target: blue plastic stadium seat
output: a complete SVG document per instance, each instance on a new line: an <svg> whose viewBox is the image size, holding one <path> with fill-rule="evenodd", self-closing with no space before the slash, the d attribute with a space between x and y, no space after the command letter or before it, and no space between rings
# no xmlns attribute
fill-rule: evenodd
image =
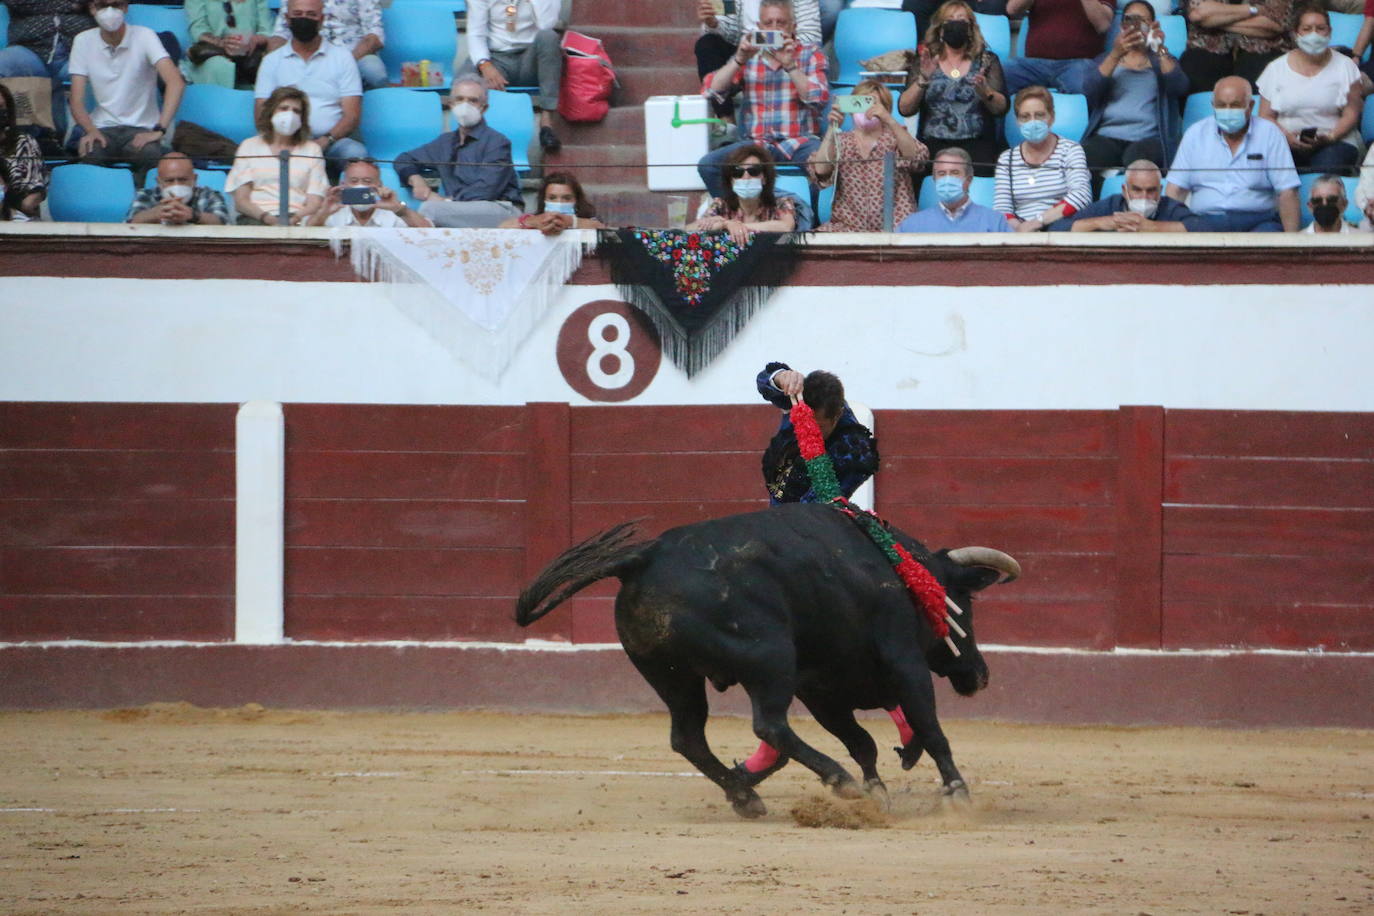
<svg viewBox="0 0 1374 916"><path fill-rule="evenodd" d="M1334 12L1329 12L1332 32L1331 45L1353 48L1363 21L1363 15ZM1370 48L1367 48L1362 58L1367 60L1370 55Z"/></svg>
<svg viewBox="0 0 1374 916"><path fill-rule="evenodd" d="M518 172L530 170L529 147L534 137L535 128L533 104L530 96L520 93L500 91L489 91L488 96L489 106L485 116L487 124L507 137L511 142L513 162Z"/></svg>
<svg viewBox="0 0 1374 916"><path fill-rule="evenodd" d="M1366 143L1374 142L1374 96L1366 98L1362 113L1361 132Z"/></svg>
<svg viewBox="0 0 1374 916"><path fill-rule="evenodd" d="M223 193L228 171L213 169L195 169L197 177L197 184ZM150 188L156 185L157 169L149 169L145 177L145 188Z"/></svg>
<svg viewBox="0 0 1374 916"><path fill-rule="evenodd" d="M1055 119L1052 129L1055 134L1068 139L1081 142L1089 122L1088 109L1086 97L1080 94L1064 94L1051 91L1054 102ZM1012 146L1021 142L1022 138L1019 126L1013 109L1009 108L1005 116L1005 132L1008 145Z"/></svg>
<svg viewBox="0 0 1374 916"><path fill-rule="evenodd" d="M216 85L191 83L187 86L177 115L179 121L189 121L220 134L238 143L256 133L254 118L254 95L251 89L236 90Z"/></svg>
<svg viewBox="0 0 1374 916"><path fill-rule="evenodd" d="M1123 193L1125 177L1124 172L1119 172L1105 179L1097 197L1099 201L1115 194L1119 194Z"/></svg>
<svg viewBox="0 0 1374 916"><path fill-rule="evenodd" d="M52 172L48 195L49 206L53 219L60 222L92 222L115 223L123 222L135 192L132 174L129 170L86 164L71 164L55 167Z"/></svg>
<svg viewBox="0 0 1374 916"><path fill-rule="evenodd" d="M8 41L8 31L10 16L7 5L0 4L0 49L7 47Z"/></svg>
<svg viewBox="0 0 1374 916"><path fill-rule="evenodd" d="M1345 187L1347 202L1347 207L1342 217L1346 221L1358 225L1363 218L1363 214L1355 202L1356 198L1357 179L1350 177L1343 177L1342 181ZM1313 219L1308 203L1311 187L1321 176L1317 174L1305 174L1300 177L1301 212L1300 216L1301 226L1305 228Z"/></svg>
<svg viewBox="0 0 1374 916"><path fill-rule="evenodd" d="M990 177L973 177L969 190L970 201L989 208L993 207L995 192L995 179ZM917 203L918 209L926 209L937 205L938 201L934 189L934 183L931 176L927 176L922 180Z"/></svg>
<svg viewBox="0 0 1374 916"><path fill-rule="evenodd" d="M839 64L839 72L832 80L832 84L853 85L862 79L860 62L896 49L913 49L917 46L916 21L913 14L898 10L859 8L842 10L838 18L834 38L834 52Z"/></svg>
<svg viewBox="0 0 1374 916"><path fill-rule="evenodd" d="M383 185L396 191L400 196L402 201L413 209L418 209L421 203L412 196L409 186L401 182L393 166L386 163L379 163L380 179Z"/></svg>
<svg viewBox="0 0 1374 916"><path fill-rule="evenodd" d="M452 70L457 50L457 31L454 16L455 9L462 6L453 2L439 3L408 3L394 4L383 10L383 24L386 35L386 42L379 55L386 65L389 81L400 84L402 64L408 61L430 60L441 67L444 76L442 87L447 89L453 78Z"/></svg>
<svg viewBox="0 0 1374 916"><path fill-rule="evenodd" d="M393 161L398 154L416 148L436 138L443 130L443 109L440 95L431 91L409 88L381 88L364 91L360 126L362 138L370 156L378 160Z"/></svg>
<svg viewBox="0 0 1374 916"><path fill-rule="evenodd" d="M189 34L189 25L183 6L162 6L146 4L131 4L128 9L127 21L132 24L148 27L156 32L171 32L180 44L183 55L192 43Z"/></svg>
<svg viewBox="0 0 1374 916"><path fill-rule="evenodd" d="M1193 124L1212 115L1212 94L1208 92L1192 93L1186 98L1182 119L1182 128L1185 132ZM1257 93L1252 100L1252 114L1258 117L1259 103L1259 97Z"/></svg>
<svg viewBox="0 0 1374 916"><path fill-rule="evenodd" d="M817 219L818 225L826 223L830 220L835 192L835 187L833 184L820 190L818 197L817 210Z"/></svg>
<svg viewBox="0 0 1374 916"><path fill-rule="evenodd" d="M997 54L1003 63L1011 56L1012 50L1010 23L1006 16L980 13L975 13L975 18L988 49Z"/></svg>

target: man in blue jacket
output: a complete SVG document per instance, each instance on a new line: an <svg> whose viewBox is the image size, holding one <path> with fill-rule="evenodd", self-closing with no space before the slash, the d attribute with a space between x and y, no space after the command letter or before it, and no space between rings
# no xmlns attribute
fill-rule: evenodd
<svg viewBox="0 0 1374 916"><path fill-rule="evenodd" d="M1185 204L1162 194L1162 180L1160 170L1155 163L1142 159L1131 163L1126 170L1122 193L1108 196L1047 227L1049 231L1093 232L1152 232L1213 231L1212 221L1206 217L1192 212Z"/></svg>

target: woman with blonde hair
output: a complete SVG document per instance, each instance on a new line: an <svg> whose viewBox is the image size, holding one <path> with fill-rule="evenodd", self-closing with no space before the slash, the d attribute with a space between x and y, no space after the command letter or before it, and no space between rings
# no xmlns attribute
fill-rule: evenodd
<svg viewBox="0 0 1374 916"><path fill-rule="evenodd" d="M284 86L273 91L256 113L257 136L247 138L238 147L234 164L225 181L225 193L232 193L240 224L278 225L279 203L281 199L279 153L290 150L288 205L290 225L301 225L322 206L329 187L325 172L323 151L309 134L309 99L299 88Z"/></svg>
<svg viewBox="0 0 1374 916"><path fill-rule="evenodd" d="M895 154L893 217L894 227L916 209L911 178L928 159L926 147L910 135L904 124L893 117L891 92L877 80L864 80L852 89L852 97L872 99L867 109L853 114L854 130L840 132L839 128L845 116L838 105L832 106L827 133L807 163L812 179L819 187L836 186L830 219L819 231L879 232L884 230L882 223L884 195L884 159L889 152Z"/></svg>
<svg viewBox="0 0 1374 916"><path fill-rule="evenodd" d="M999 156L996 172L994 209L1005 213L1014 230L1020 232L1039 231L1089 205L1092 201L1090 175L1082 147L1078 143L1053 133L1054 103L1052 94L1043 86L1029 86L1017 93L1014 108L1023 140Z"/></svg>
<svg viewBox="0 0 1374 916"><path fill-rule="evenodd" d="M898 112L907 117L920 112L920 137L933 157L946 147L957 146L969 152L975 164L975 174L988 175L1001 147L997 139L997 122L1008 109L1002 66L997 55L987 48L971 7L963 0L948 0L935 12L918 53L918 60L898 101Z"/></svg>

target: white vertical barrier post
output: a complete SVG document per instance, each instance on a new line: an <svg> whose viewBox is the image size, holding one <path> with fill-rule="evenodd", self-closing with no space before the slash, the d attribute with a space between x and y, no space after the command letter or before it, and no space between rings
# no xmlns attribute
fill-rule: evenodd
<svg viewBox="0 0 1374 916"><path fill-rule="evenodd" d="M236 598L235 641L241 643L267 644L284 642L284 422L281 404L269 401L248 401L241 406L236 418Z"/></svg>

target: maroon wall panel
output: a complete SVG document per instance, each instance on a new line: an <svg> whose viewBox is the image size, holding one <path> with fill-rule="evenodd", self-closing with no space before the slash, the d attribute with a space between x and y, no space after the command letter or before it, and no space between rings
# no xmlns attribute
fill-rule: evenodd
<svg viewBox="0 0 1374 916"><path fill-rule="evenodd" d="M0 403L0 640L98 639L105 640L193 639L222 641L233 633L234 405L15 403Z"/></svg>
<svg viewBox="0 0 1374 916"><path fill-rule="evenodd" d="M1374 650L1374 580L1369 559L1374 553L1374 415L1215 411L1171 411L1167 412L1164 499L1164 645L1171 647L1221 646Z"/></svg>
<svg viewBox="0 0 1374 916"><path fill-rule="evenodd" d="M511 618L514 600L522 584L527 484L527 408L514 407L369 405L286 405L286 633L295 639L518 639Z"/></svg>
<svg viewBox="0 0 1374 916"><path fill-rule="evenodd" d="M877 479L878 512L934 548L977 544L1005 550L1022 563L1023 579L1007 587L989 589L978 600L977 636L986 643L1102 648L1115 632L1117 441L1117 412L1100 411L878 411L874 422L884 463Z"/></svg>

